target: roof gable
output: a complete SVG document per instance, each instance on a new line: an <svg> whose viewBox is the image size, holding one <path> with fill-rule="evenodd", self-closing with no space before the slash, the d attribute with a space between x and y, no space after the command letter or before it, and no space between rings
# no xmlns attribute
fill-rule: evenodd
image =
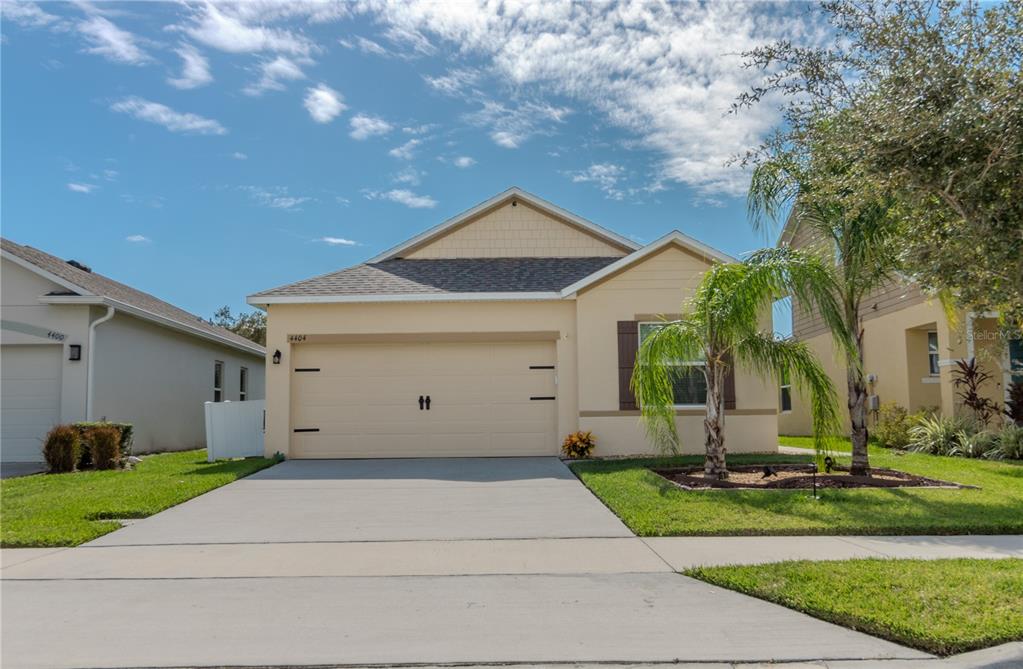
<svg viewBox="0 0 1023 669"><path fill-rule="evenodd" d="M512 188L371 259L369 263L398 259L490 257L618 257L634 251L639 246L627 239L520 189Z"/></svg>
<svg viewBox="0 0 1023 669"><path fill-rule="evenodd" d="M94 272L82 270L57 257L29 246L21 245L4 238L0 242L3 258L42 276L63 288L46 296L51 303L106 303L144 318L167 325L256 354L261 354L265 351L261 346L230 331L210 323L199 317L151 295Z"/></svg>

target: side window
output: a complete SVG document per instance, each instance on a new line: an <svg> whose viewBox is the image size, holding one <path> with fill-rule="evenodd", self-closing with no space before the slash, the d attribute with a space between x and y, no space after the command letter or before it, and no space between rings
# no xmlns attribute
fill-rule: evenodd
<svg viewBox="0 0 1023 669"><path fill-rule="evenodd" d="M1009 342L1009 360L1011 379L1012 383L1023 383L1023 339L1011 339Z"/></svg>
<svg viewBox="0 0 1023 669"><path fill-rule="evenodd" d="M939 366L939 360L938 337L937 332L927 332L928 350L928 361L929 373L932 375L937 375L940 373Z"/></svg>
<svg viewBox="0 0 1023 669"><path fill-rule="evenodd" d="M222 402L224 398L223 393L224 363L221 361L215 361L214 366L214 398L213 402Z"/></svg>
<svg viewBox="0 0 1023 669"><path fill-rule="evenodd" d="M240 375L239 379L240 383L239 388L239 401L245 401L247 397L247 383L248 371L246 367L240 367Z"/></svg>
<svg viewBox="0 0 1023 669"><path fill-rule="evenodd" d="M792 411L791 390L791 383L788 371L783 373L781 378L780 391L780 404L782 413Z"/></svg>

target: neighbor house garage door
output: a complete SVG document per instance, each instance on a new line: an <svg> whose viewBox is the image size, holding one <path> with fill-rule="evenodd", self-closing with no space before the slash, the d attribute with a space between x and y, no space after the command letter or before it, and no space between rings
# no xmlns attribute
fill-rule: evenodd
<svg viewBox="0 0 1023 669"><path fill-rule="evenodd" d="M0 429L0 457L3 461L16 462L37 462L43 460L41 449L43 437L52 426L58 422L60 413L60 399L62 347L58 345L2 345L0 349Z"/></svg>
<svg viewBox="0 0 1023 669"><path fill-rule="evenodd" d="M554 341L492 343L302 344L292 347L291 458L498 456L550 455L558 453Z"/></svg>

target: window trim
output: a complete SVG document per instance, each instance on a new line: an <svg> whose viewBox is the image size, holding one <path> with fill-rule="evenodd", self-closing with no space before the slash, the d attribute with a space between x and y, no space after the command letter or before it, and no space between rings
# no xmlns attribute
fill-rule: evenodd
<svg viewBox="0 0 1023 669"><path fill-rule="evenodd" d="M248 381L248 368L242 365L239 370L239 401L246 401L248 393L247 391Z"/></svg>
<svg viewBox="0 0 1023 669"><path fill-rule="evenodd" d="M225 366L223 361L219 360L214 360L213 400L215 403L224 401L224 380ZM218 383L218 375L219 377L219 386Z"/></svg>
<svg viewBox="0 0 1023 669"><path fill-rule="evenodd" d="M928 372L929 376L934 377L940 376L940 349L938 345L938 335L937 331L927 331L927 344ZM931 352L931 335L934 335L934 342L935 350Z"/></svg>
<svg viewBox="0 0 1023 669"><path fill-rule="evenodd" d="M647 325L663 326L665 323L658 321L637 321L637 346L641 346L643 341L642 334L642 326ZM701 360L695 361L677 361L672 363L673 366L682 367L690 366L693 367L705 367L705 362ZM673 404L671 408L678 409L684 409L701 408L706 406L706 400L702 403Z"/></svg>
<svg viewBox="0 0 1023 669"><path fill-rule="evenodd" d="M790 414L792 411L792 388L791 379L786 379L787 374L781 377L779 388L779 414ZM789 409L784 409L784 394L786 390L788 391L789 403Z"/></svg>

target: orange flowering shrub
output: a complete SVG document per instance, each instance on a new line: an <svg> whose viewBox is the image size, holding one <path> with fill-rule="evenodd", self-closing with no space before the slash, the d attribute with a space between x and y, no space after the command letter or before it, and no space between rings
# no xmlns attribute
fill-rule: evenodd
<svg viewBox="0 0 1023 669"><path fill-rule="evenodd" d="M565 456L569 458L587 458L596 445L596 439L589 430L586 432L578 431L567 436L563 442L562 451Z"/></svg>

